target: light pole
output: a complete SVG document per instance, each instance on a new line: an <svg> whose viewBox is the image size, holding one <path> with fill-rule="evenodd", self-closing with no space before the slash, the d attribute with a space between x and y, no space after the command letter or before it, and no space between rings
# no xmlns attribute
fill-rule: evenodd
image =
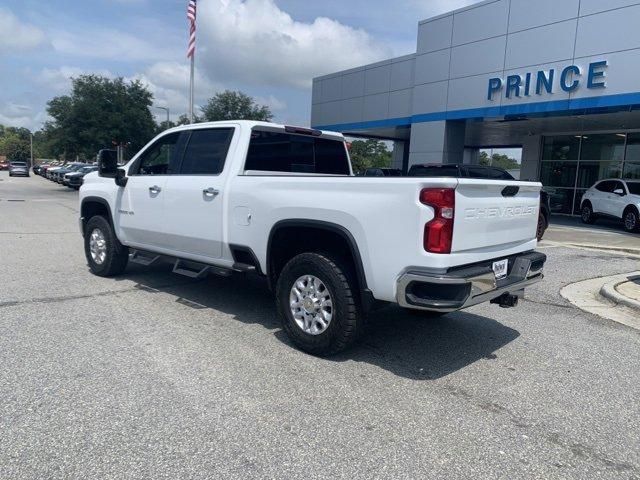
<svg viewBox="0 0 640 480"><path fill-rule="evenodd" d="M34 163L33 150L33 134L34 133L30 132L30 159L31 159L30 163L30 167L33 168Z"/></svg>
<svg viewBox="0 0 640 480"><path fill-rule="evenodd" d="M170 112L169 108L165 107L157 106L155 108L163 110L167 111L166 112L166 116L167 128L169 127L170 117Z"/></svg>

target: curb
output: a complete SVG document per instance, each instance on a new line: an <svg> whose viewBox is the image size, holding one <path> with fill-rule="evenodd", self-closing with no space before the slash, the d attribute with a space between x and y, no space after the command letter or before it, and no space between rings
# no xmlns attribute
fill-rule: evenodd
<svg viewBox="0 0 640 480"><path fill-rule="evenodd" d="M640 310L640 301L634 300L619 293L616 289L617 286L625 283L629 281L628 279L622 280L619 279L614 281L607 283L601 287L600 291L600 295L612 301L617 304L626 306L636 310Z"/></svg>
<svg viewBox="0 0 640 480"><path fill-rule="evenodd" d="M607 252L617 252L627 254L631 254L640 256L640 249L633 248L617 247L604 247L600 245L590 244L570 243L565 244L571 246L582 248L586 248L595 250L599 250Z"/></svg>

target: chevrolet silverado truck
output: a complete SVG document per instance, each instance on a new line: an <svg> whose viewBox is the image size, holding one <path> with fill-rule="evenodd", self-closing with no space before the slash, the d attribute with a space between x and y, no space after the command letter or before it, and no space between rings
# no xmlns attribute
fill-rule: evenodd
<svg viewBox="0 0 640 480"><path fill-rule="evenodd" d="M98 276L122 275L129 261L146 265L163 260L171 260L174 272L199 279L209 274L226 275L251 272L264 276L274 293L283 328L296 346L315 355L331 355L352 345L362 333L367 313L376 305L390 301L408 309L445 313L489 301L504 307L515 306L527 286L542 279L546 256L535 251L540 183L519 181L459 178L354 177L345 138L339 133L250 121L233 121L194 124L170 129L157 136L122 168L107 151L99 153L99 171L87 174L80 190L80 225L89 270Z"/></svg>

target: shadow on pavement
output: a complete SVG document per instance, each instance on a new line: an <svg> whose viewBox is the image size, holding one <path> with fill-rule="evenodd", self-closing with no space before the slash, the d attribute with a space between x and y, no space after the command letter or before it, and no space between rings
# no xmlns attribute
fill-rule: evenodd
<svg viewBox="0 0 640 480"><path fill-rule="evenodd" d="M489 318L465 312L456 312L440 317L434 317L404 310L396 306L387 306L371 313L368 319L368 327L365 335L355 347L343 353L325 360L334 362L353 361L370 363L401 377L423 380L432 380L446 376L479 360L496 358L495 352L518 337L519 332ZM165 264L151 267L130 265L125 273L117 279L138 282L136 287L150 293L163 292L175 296L176 302L198 310L213 309L232 315L239 321L250 324L260 324L266 329L272 331L277 339L294 348L281 328L272 293L268 290L265 279L251 275L238 275L226 278L211 276L202 280L194 280L171 273L171 267Z"/></svg>
<svg viewBox="0 0 640 480"><path fill-rule="evenodd" d="M626 234L622 226L622 222L606 218L599 218L592 224L586 224L581 221L580 217L569 216L565 215L552 215L550 221L550 226L556 226L569 227L577 229L598 232L598 231L619 233Z"/></svg>

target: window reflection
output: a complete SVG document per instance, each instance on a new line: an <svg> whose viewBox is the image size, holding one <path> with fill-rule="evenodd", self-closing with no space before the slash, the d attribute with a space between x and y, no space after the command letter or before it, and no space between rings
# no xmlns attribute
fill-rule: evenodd
<svg viewBox="0 0 640 480"><path fill-rule="evenodd" d="M580 145L580 136L555 136L545 137L543 149L543 160L577 160L578 158Z"/></svg>
<svg viewBox="0 0 640 480"><path fill-rule="evenodd" d="M556 187L574 187L577 167L577 162L543 162L541 169L541 181L545 186Z"/></svg>
<svg viewBox="0 0 640 480"><path fill-rule="evenodd" d="M624 157L625 134L592 134L582 136L582 143L580 157L581 160L587 160L622 161Z"/></svg>

